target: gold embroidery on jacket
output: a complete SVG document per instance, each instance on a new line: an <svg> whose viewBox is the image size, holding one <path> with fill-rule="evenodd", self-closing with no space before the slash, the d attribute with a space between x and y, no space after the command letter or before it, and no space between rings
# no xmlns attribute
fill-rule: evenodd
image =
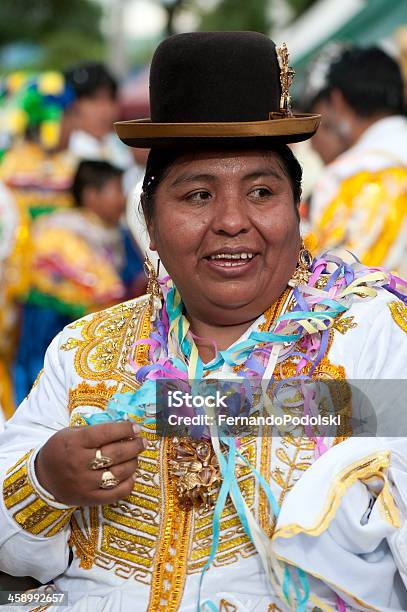
<svg viewBox="0 0 407 612"><path fill-rule="evenodd" d="M24 500L32 494L32 488L29 483L27 477L26 466L22 465L20 468L5 480L3 492L4 500L7 508L10 508Z"/></svg>
<svg viewBox="0 0 407 612"><path fill-rule="evenodd" d="M72 521L71 543L75 548L82 567L90 568L94 565L114 572L118 576L126 579L132 576L141 582L150 584L155 550L158 541L159 531L160 484L159 479L160 465L159 444L153 425L145 425L143 433L144 437L157 444L143 452L139 459L138 476L131 495L119 502L100 508L100 517L91 509L86 508L76 513ZM137 362L139 345L134 347L135 340L150 334L151 324L149 318L147 299L120 305L95 315L81 326L82 339L75 339L68 345L76 350L74 357L75 368L79 376L86 378L75 388L70 391L70 410L86 405L105 409L110 398L120 387L122 391L137 389L132 369L127 366L131 352ZM71 426L86 424L81 416L76 412L71 419ZM101 381L92 385L89 380ZM115 380L119 383L110 385Z"/></svg>
<svg viewBox="0 0 407 612"><path fill-rule="evenodd" d="M192 511L182 509L178 506L174 479L170 478L169 467L169 461L171 453L171 440L165 437L162 441L162 471L163 479L161 485L162 495L165 501L162 505L162 513L160 523L160 538L155 557L155 562L148 608L148 612L171 612L178 610L183 594L187 563Z"/></svg>
<svg viewBox="0 0 407 612"><path fill-rule="evenodd" d="M75 350L74 359L75 370L80 377L86 380L98 381L115 380L127 385L131 389L137 388L133 371L128 363L129 357L136 337L141 337L141 326L146 327L145 314L148 307L148 299L141 299L120 304L109 309L95 314L90 319L85 319L81 328L81 338L70 338L61 346L61 350L68 351Z"/></svg>
<svg viewBox="0 0 407 612"><path fill-rule="evenodd" d="M225 599L221 599L219 603L219 612L237 612L238 609L237 606L229 602Z"/></svg>
<svg viewBox="0 0 407 612"><path fill-rule="evenodd" d="M407 306L401 301L393 301L388 304L393 319L396 323L403 331L407 333Z"/></svg>
<svg viewBox="0 0 407 612"><path fill-rule="evenodd" d="M333 326L334 328L344 335L349 330L357 327L357 323L355 322L354 321L354 316L350 316L348 317L337 317Z"/></svg>
<svg viewBox="0 0 407 612"><path fill-rule="evenodd" d="M93 507L88 510L89 518L89 522L85 518L85 509L81 508L72 515L71 522L71 533L69 545L74 548L80 561L80 567L87 569L91 569L95 560L98 543L99 534L98 507ZM82 530L78 522L80 516L82 528Z"/></svg>
<svg viewBox="0 0 407 612"><path fill-rule="evenodd" d="M340 423L335 444L342 441L351 435L351 391L348 383L346 380L346 373L343 366L332 364L329 358L329 353L334 339L335 329L330 329L328 344L324 355L320 362L313 372L311 378L316 381L321 380L328 386L332 401L337 411L340 415ZM275 379L290 378L295 378L297 365L299 361L298 357L294 358L288 358L280 367L280 371L275 372ZM309 375L311 368L311 364L307 363L301 371L301 374ZM301 347L297 347L296 351L301 352Z"/></svg>
<svg viewBox="0 0 407 612"><path fill-rule="evenodd" d="M160 535L160 502L161 498L160 481L160 466L163 460L160 451L160 441L151 432L149 436L152 446L140 455L137 476L131 495L120 501L102 508L103 525L102 530L101 556L110 561L109 569L115 568L116 575L135 573L135 577L141 582L151 584L151 574L154 562L154 552L158 544ZM98 566L101 559L98 555ZM148 432L143 432L146 438Z"/></svg>
<svg viewBox="0 0 407 612"><path fill-rule="evenodd" d="M8 470L7 475L3 485L3 495L6 508L13 511L13 518L24 530L36 535L40 535L48 537L62 530L69 522L74 508L64 509L60 509L49 505L46 500L39 496L30 479L28 473L28 465L33 451L30 451Z"/></svg>
<svg viewBox="0 0 407 612"><path fill-rule="evenodd" d="M270 483L271 476L272 458L271 454L272 448L272 429L270 425L266 425L262 431L262 435L260 457L260 472L267 483ZM269 507L266 495L262 487L260 488L259 499L259 515L260 525L267 534L270 535L272 527L270 518L272 514L272 511Z"/></svg>
<svg viewBox="0 0 407 612"><path fill-rule="evenodd" d="M300 473L308 469L312 463L312 454L315 446L313 441L306 437L295 437L288 435L281 439L281 446L277 448L274 462L276 465L271 472L271 477L276 484L281 488L281 492L278 501L280 508L284 500L286 495L291 489L300 477ZM276 524L276 518L274 515L271 520L263 527L271 538L273 534Z"/></svg>
<svg viewBox="0 0 407 612"><path fill-rule="evenodd" d="M43 367L39 372L32 386L31 390L35 388L38 384L42 375L44 370L43 371Z"/></svg>
<svg viewBox="0 0 407 612"><path fill-rule="evenodd" d="M397 529L400 525L399 512L391 495L390 488L386 474L390 464L390 451L383 451L361 458L342 470L330 485L324 508L312 526L307 528L295 523L284 525L275 532L273 538L290 538L300 533L304 533L311 536L317 536L327 529L339 506L343 496L356 480L367 481L371 478L379 478L383 480L383 488L378 497L376 503L380 504L387 520ZM374 609L366 603L349 592L350 591L345 591L358 606L368 609ZM316 573L311 573L315 578L324 581L324 577ZM311 594L310 600L320 605L317 598ZM283 557L279 556L281 561L288 561Z"/></svg>
<svg viewBox="0 0 407 612"><path fill-rule="evenodd" d="M83 406L93 406L105 410L109 401L117 389L117 385L107 386L105 382L101 382L94 385L90 384L83 380L76 388L69 390L68 411L71 414L75 408Z"/></svg>
<svg viewBox="0 0 407 612"><path fill-rule="evenodd" d="M288 493L299 479L302 473L313 463L314 441L308 437L303 435L298 436L286 435L280 438L280 445L276 450L274 456L270 457L270 469L262 473L268 483L272 479L281 490L278 500L280 508ZM338 434L333 444L340 442L350 436L351 396L350 388L345 379L346 374L343 366L335 366L329 359L329 353L333 340L335 331L332 329L329 336L328 345L324 356L312 375L312 380L323 380L328 387L333 403L340 410L341 418ZM261 525L268 535L272 537L276 524L276 520L269 508L264 492L260 490L259 516ZM274 375L277 380L284 378L295 378L299 357L287 359L281 366L277 367ZM266 456L270 453L271 440L268 436L264 436L262 443L265 464L267 460ZM307 364L301 373L309 373L311 365ZM296 351L301 350L297 345Z"/></svg>

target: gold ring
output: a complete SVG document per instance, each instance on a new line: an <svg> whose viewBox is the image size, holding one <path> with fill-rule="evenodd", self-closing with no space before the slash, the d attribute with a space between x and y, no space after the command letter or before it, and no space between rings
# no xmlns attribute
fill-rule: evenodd
<svg viewBox="0 0 407 612"><path fill-rule="evenodd" d="M97 470L103 468L111 466L113 463L112 459L106 456L103 456L100 449L97 449L95 458L91 460L89 464L89 468L93 470Z"/></svg>
<svg viewBox="0 0 407 612"><path fill-rule="evenodd" d="M110 471L104 471L102 474L101 481L99 487L103 489L111 489L115 487L120 483L119 479L115 477L113 473Z"/></svg>

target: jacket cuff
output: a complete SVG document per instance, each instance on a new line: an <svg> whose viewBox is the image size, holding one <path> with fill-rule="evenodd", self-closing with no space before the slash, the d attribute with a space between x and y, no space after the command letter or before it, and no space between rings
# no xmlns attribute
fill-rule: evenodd
<svg viewBox="0 0 407 612"><path fill-rule="evenodd" d="M12 467L8 471L3 484L3 495L5 506L22 529L34 535L39 535L43 537L50 537L60 532L67 526L76 507L68 506L60 503L39 484L34 471L34 462L39 449L33 449L25 455Z"/></svg>

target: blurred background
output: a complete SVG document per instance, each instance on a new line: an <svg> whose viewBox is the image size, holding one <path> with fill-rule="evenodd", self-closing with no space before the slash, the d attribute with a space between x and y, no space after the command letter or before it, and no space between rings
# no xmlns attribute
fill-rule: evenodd
<svg viewBox="0 0 407 612"><path fill-rule="evenodd" d="M0 7L0 70L3 75L20 70L61 70L81 60L94 60L106 62L120 82L120 101L124 118L148 116L148 66L153 52L159 41L174 33L199 30L255 30L269 35L278 43L286 41L296 74L293 94L298 99L304 91L307 68L321 49L332 41L367 45L379 44L395 55L399 55L405 66L407 59L407 3L402 0L285 0L72 0L68 3L61 0L2 0Z"/></svg>
<svg viewBox="0 0 407 612"><path fill-rule="evenodd" d="M190 31L254 30L270 36L277 44L286 43L296 75L290 91L294 112L322 113L321 127L312 141L293 146L304 170L303 199L300 209L302 232L314 255L337 245L352 251L367 265L382 265L407 276L407 130L406 107L407 58L407 0L0 0L0 429L29 392L41 370L47 345L64 326L84 315L144 293L147 285L142 263L147 252L155 264L139 204L148 150L131 150L120 143L112 128L114 120L149 117L149 64L158 42L173 34ZM0 589L20 589L35 585L30 578L14 578L0 573Z"/></svg>
<svg viewBox="0 0 407 612"><path fill-rule="evenodd" d="M114 120L149 117L149 64L159 42L172 34L190 31L254 30L270 36L277 44L287 43L295 76L290 92L294 112L322 113L321 128L311 141L293 146L304 169L303 198L300 209L303 234L314 254L339 245L356 253L367 265L383 265L407 274L407 127L405 98L407 75L407 0L148 0L0 0L0 422L8 418L29 391L41 369L46 348L61 328L83 315L144 293L147 284L142 265L146 252L155 264L155 254L149 252L146 228L138 208L148 150L132 150L121 143L113 132Z"/></svg>

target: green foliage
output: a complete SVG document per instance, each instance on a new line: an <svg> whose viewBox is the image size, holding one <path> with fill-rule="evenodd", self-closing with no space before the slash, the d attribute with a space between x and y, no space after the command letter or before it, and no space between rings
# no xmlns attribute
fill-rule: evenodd
<svg viewBox="0 0 407 612"><path fill-rule="evenodd" d="M46 56L37 67L39 69L54 69L61 70L76 63L84 60L89 61L103 61L105 56L104 47L104 42L100 39L89 37L86 33L75 30L63 29L48 36L43 42L46 52Z"/></svg>
<svg viewBox="0 0 407 612"><path fill-rule="evenodd" d="M161 34L154 37L135 40L131 40L127 47L127 54L130 66L137 67L142 67L151 62L151 60L155 50L162 39Z"/></svg>
<svg viewBox="0 0 407 612"><path fill-rule="evenodd" d="M44 51L44 59L35 68L53 67L59 69L82 59L100 59L103 55L104 42L100 27L102 12L101 6L90 0L0 0L0 49L8 44L23 42L39 45Z"/></svg>
<svg viewBox="0 0 407 612"><path fill-rule="evenodd" d="M271 26L269 4L269 0L220 0L219 4L211 12L203 12L199 29L203 31L231 31L248 30L269 33Z"/></svg>

